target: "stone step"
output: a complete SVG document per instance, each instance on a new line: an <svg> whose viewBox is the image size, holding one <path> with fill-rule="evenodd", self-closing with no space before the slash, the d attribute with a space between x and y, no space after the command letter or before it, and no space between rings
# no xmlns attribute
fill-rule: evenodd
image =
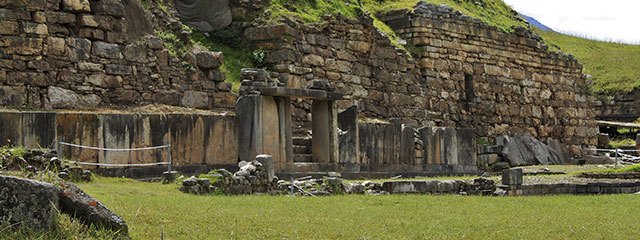
<svg viewBox="0 0 640 240"><path fill-rule="evenodd" d="M311 138L301 137L293 137L293 145L304 146L311 146L312 142L312 140Z"/></svg>
<svg viewBox="0 0 640 240"><path fill-rule="evenodd" d="M293 147L293 153L296 154L311 154L311 148L309 146L305 146L295 145Z"/></svg>
<svg viewBox="0 0 640 240"><path fill-rule="evenodd" d="M313 159L312 154L294 154L293 157L294 162L312 162Z"/></svg>

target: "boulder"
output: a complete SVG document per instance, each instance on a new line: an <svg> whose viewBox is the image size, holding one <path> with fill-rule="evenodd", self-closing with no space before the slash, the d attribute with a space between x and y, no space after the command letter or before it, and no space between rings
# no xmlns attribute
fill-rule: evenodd
<svg viewBox="0 0 640 240"><path fill-rule="evenodd" d="M8 176L0 176L0 226L5 225L9 225L17 227L27 227L36 230L50 230L55 226L56 222L58 203L58 189L53 185L48 183Z"/></svg>
<svg viewBox="0 0 640 240"><path fill-rule="evenodd" d="M90 12L91 10L90 4L88 0L65 0L61 1L63 2L64 9L73 12Z"/></svg>
<svg viewBox="0 0 640 240"><path fill-rule="evenodd" d="M518 166L542 164L542 165L553 164L561 164L563 163L559 155L555 150L531 136L527 134L518 134L511 137L504 137L504 147L502 153L503 158L510 162L510 166Z"/></svg>
<svg viewBox="0 0 640 240"><path fill-rule="evenodd" d="M209 98L207 93L198 91L185 91L184 95L181 101L182 105L186 107L193 108L199 108L204 109L208 107L209 103Z"/></svg>
<svg viewBox="0 0 640 240"><path fill-rule="evenodd" d="M60 210L65 213L81 221L87 225L93 225L100 228L116 231L123 235L128 235L128 227L125 221L111 211L96 199L85 193L75 185L66 181L63 185L63 189L59 192L60 204Z"/></svg>
<svg viewBox="0 0 640 240"><path fill-rule="evenodd" d="M53 86L48 87L48 93L49 101L53 108L60 109L67 109L89 107L96 107L100 104L101 100L98 96L92 95L83 96L74 92L70 90Z"/></svg>

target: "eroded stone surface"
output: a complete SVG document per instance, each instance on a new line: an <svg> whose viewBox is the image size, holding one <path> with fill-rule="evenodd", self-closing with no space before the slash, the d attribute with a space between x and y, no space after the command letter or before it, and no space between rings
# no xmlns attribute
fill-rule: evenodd
<svg viewBox="0 0 640 240"><path fill-rule="evenodd" d="M85 193L72 183L66 182L59 194L60 200L60 207L61 211L66 213L75 218L79 219L88 225L93 225L99 228L103 228L119 232L121 234L128 235L128 227L125 221L112 212L96 199Z"/></svg>
<svg viewBox="0 0 640 240"><path fill-rule="evenodd" d="M53 228L57 222L56 221L58 205L58 191L56 187L51 184L37 181L7 176L0 176L0 225L10 225L16 227L25 227L37 230L49 230Z"/></svg>

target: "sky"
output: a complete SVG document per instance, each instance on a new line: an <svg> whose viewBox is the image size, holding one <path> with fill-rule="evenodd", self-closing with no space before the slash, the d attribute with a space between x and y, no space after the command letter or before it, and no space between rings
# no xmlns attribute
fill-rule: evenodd
<svg viewBox="0 0 640 240"><path fill-rule="evenodd" d="M521 0L503 0L509 5L517 11L534 18L543 24L559 32L583 35L596 39L640 44L640 1L634 0Z"/></svg>

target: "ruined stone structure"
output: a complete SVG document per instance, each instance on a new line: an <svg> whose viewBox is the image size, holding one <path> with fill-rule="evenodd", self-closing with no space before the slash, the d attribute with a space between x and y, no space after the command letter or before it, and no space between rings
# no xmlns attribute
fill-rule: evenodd
<svg viewBox="0 0 640 240"><path fill-rule="evenodd" d="M238 102L220 70L222 54L193 49L176 57L172 45L151 34L152 25L167 24L182 44L189 42L179 22L151 22L143 9L131 0L49 0L37 2L0 1L0 105L41 109L62 109L139 106L154 103L212 110L235 110L241 116L200 114L154 115L17 112L3 113L0 122L12 129L0 128L0 137L28 147L51 146L61 140L89 146L113 148L137 148L172 143L172 155L178 166L229 165L261 153L273 155L277 170L292 172L333 171L355 173L476 173L476 139L526 132L541 140L558 139L573 154L580 154L583 146L594 145L597 132L587 84L582 74L582 66L572 57L550 52L535 35L523 28L506 33L445 7L421 3L413 10L392 11L379 17L407 42L406 50L398 48L374 26L371 18L347 19L341 16L326 17L321 24L308 24L288 19L274 25L247 24L263 7L263 1L230 0L230 7L234 20L230 27L242 29L245 37L265 53L265 60L271 72L243 84L242 98ZM103 163L140 163L165 161L165 155L155 153L144 156L108 153L100 154L64 149L66 155ZM169 14L155 10L154 16Z"/></svg>
<svg viewBox="0 0 640 240"><path fill-rule="evenodd" d="M609 100L600 100L595 102L596 110L596 118L600 120L615 121L628 122L632 122L640 118L640 89L636 89L628 93L622 93L616 94Z"/></svg>
<svg viewBox="0 0 640 240"><path fill-rule="evenodd" d="M234 115L210 114L182 114L178 113L168 114L93 113L87 112L14 112L0 112L0 135L4 141L10 140L10 144L32 148L47 148L56 149L58 140L80 145L104 148L138 148L171 144L170 151L162 150L126 152L101 151L71 147L60 147L61 156L90 163L125 164L137 164L169 161L168 154L172 154L173 166L179 169L186 166L214 166L221 167L236 166L238 157L236 119ZM160 167L159 173L167 169L166 165Z"/></svg>
<svg viewBox="0 0 640 240"><path fill-rule="evenodd" d="M224 82L225 76L218 70L222 62L222 54L196 50L180 58L168 50L161 39L152 35L153 29L143 10L135 1L123 0L90 1L86 0L0 1L0 105L52 109L89 108L108 106L129 106L153 103L207 109L232 109L235 101L235 95L230 93L231 85Z"/></svg>
<svg viewBox="0 0 640 240"><path fill-rule="evenodd" d="M412 55L397 49L372 24L371 19L350 20L339 16L327 19L326 23L311 25L288 21L277 25L249 28L244 34L267 52L267 61L273 65L279 79L289 86L305 86L311 79L324 78L335 84L337 91L344 93L351 100L337 103L341 109L357 104L360 116L381 119L395 119L418 126L441 126L463 128L476 128L478 137L491 137L513 133L528 133L540 139L554 138L569 146L574 154L580 154L580 147L595 144L596 128L586 81L582 74L582 67L574 58L548 51L537 36L523 29L515 29L513 33L506 33L445 7L422 3L414 10L393 11L380 17L408 42ZM303 109L309 106L302 104L298 107Z"/></svg>

